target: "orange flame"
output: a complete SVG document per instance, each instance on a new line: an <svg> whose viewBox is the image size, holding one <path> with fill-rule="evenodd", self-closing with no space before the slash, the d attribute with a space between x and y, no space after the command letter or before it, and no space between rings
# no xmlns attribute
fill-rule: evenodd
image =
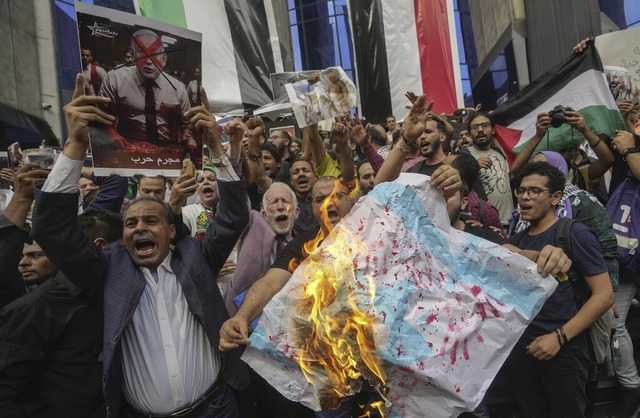
<svg viewBox="0 0 640 418"><path fill-rule="evenodd" d="M356 394L361 388L363 379L386 395L385 382L386 378L380 359L375 351L374 326L374 316L367 314L357 306L367 304L373 309L375 287L372 278L368 277L370 293L368 301L358 300L353 288L365 287L355 278L353 259L368 252L367 246L354 235L344 229L318 253L313 253L325 237L325 232L334 229L327 213L327 208L339 189L337 180L332 192L321 205L321 218L325 227L320 229L315 239L305 244L304 251L310 256L302 274L308 279L299 307L300 317L298 326L299 364L306 378L314 387L322 409L336 409L340 404L341 398ZM382 412L383 400L370 404L384 417ZM326 262L327 255L334 262Z"/></svg>

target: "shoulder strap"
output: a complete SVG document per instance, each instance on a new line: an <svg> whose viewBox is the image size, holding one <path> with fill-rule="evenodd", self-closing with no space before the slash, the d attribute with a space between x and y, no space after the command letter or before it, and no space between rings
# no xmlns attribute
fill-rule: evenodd
<svg viewBox="0 0 640 418"><path fill-rule="evenodd" d="M560 218L559 221L559 225L554 234L554 245L557 247L562 248L569 258L573 257L572 256L572 250L571 229L575 219L567 218Z"/></svg>

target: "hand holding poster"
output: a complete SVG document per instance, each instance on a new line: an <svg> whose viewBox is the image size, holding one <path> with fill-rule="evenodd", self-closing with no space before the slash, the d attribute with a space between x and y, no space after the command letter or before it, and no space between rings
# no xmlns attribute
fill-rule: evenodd
<svg viewBox="0 0 640 418"><path fill-rule="evenodd" d="M341 67L330 67L326 69L311 75L305 80L285 85L296 119L300 128L344 114L357 104L357 91L354 84L348 77Z"/></svg>
<svg viewBox="0 0 640 418"><path fill-rule="evenodd" d="M124 175L140 174L178 176L184 160L191 160L200 169L202 156L202 140L199 132L193 131L183 114L191 108L186 86L192 73L197 83L200 76L201 54L201 35L188 30L119 11L78 3L76 8L85 83L85 94L97 94L111 98L111 102L102 106L103 110L117 118L114 126L107 127L95 124L90 127L90 141L96 176L114 173Z"/></svg>
<svg viewBox="0 0 640 418"><path fill-rule="evenodd" d="M430 186L426 176L403 174L397 182L379 185L356 205L323 242L320 248L300 264L287 284L267 306L243 356L244 360L285 396L317 410L335 407L335 388L346 396L357 393L364 379L381 392L386 400L384 409L390 417L424 417L427 410L430 416L456 416L477 406L500 368L524 330L556 287L556 281L539 277L533 263L499 246L450 227L444 201L440 192ZM352 352L349 362L344 360L346 377L331 367L331 353ZM310 345L310 335L314 335L327 342L325 346ZM314 331L316 323L332 325L326 332ZM323 295L319 306L311 297L314 293ZM332 386L331 379L335 374L340 384Z"/></svg>

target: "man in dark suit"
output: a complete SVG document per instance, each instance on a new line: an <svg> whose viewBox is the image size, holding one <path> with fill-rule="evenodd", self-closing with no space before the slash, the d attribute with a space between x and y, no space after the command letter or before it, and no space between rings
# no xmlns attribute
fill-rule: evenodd
<svg viewBox="0 0 640 418"><path fill-rule="evenodd" d="M217 167L221 201L217 215L204 241L199 242L188 237L180 218L175 219L168 206L157 200L144 198L133 202L125 212L123 242L101 251L86 240L76 222L77 182L87 149L89 123L112 124L115 119L95 106L109 102L108 98L82 95L82 77L78 76L72 102L64 108L70 135L64 150L41 191L37 191L33 231L48 256L73 283L86 292L104 298L103 378L107 417L153 417L177 415L184 417L237 417L237 406L230 386L237 389L246 386L248 376L239 359L239 352L218 352L219 329L228 316L214 278L231 251L248 218L244 184L233 171L222 149L214 118L205 107L192 108L184 115L196 132L203 132L203 139L211 151L213 164ZM239 121L227 124L227 132L232 135L242 130ZM178 235L178 239L172 251L169 243Z"/></svg>
<svg viewBox="0 0 640 418"><path fill-rule="evenodd" d="M5 212L0 215L0 293L2 304L0 311L0 409L3 417L12 418L66 417L71 418L104 418L105 410L102 394L101 364L103 310L100 298L94 300L75 286L48 260L56 272L44 282L26 294L25 283L17 267L24 243L30 242L25 220L33 202L33 185L46 179L48 171L37 169L38 163L24 165L15 175L15 193ZM78 221L85 235L99 245L107 245L122 237L122 222L119 214L103 210L93 210L82 214ZM23 256L19 266L26 266ZM35 258L47 258L41 254Z"/></svg>

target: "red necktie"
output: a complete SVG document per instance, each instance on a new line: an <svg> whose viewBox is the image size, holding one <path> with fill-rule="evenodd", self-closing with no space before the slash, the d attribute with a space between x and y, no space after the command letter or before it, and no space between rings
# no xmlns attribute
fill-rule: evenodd
<svg viewBox="0 0 640 418"><path fill-rule="evenodd" d="M152 80L146 80L145 83L146 92L145 90L145 114L146 128L147 140L153 142L157 142L158 138L158 130L157 126L155 94L154 93L153 87L156 83Z"/></svg>
<svg viewBox="0 0 640 418"><path fill-rule="evenodd" d="M91 79L91 83L93 87L93 95L98 95L99 93L100 86L102 81L98 75L96 65L90 63L91 67L90 75Z"/></svg>

